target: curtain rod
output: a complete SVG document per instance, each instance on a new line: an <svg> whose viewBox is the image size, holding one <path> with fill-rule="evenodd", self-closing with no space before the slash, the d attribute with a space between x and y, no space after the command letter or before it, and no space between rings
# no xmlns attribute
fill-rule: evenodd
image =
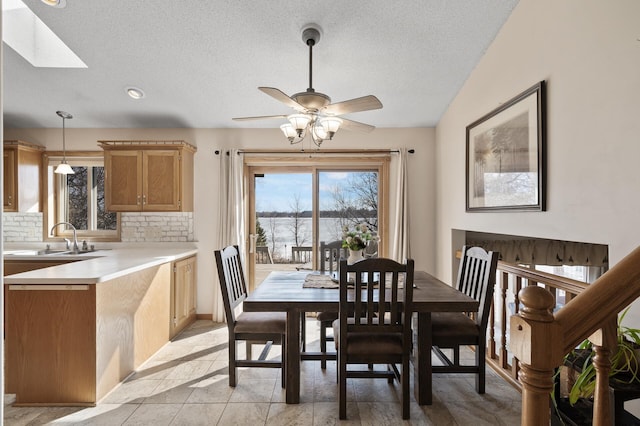
<svg viewBox="0 0 640 426"><path fill-rule="evenodd" d="M270 154L285 155L328 154L376 154L399 153L401 150L383 149L361 150L337 150L332 150L295 151L275 150L239 150L237 154ZM409 149L407 152L411 154L415 153L415 149ZM219 150L214 150L215 155L218 155L222 152ZM228 150L224 152L228 155L230 154Z"/></svg>

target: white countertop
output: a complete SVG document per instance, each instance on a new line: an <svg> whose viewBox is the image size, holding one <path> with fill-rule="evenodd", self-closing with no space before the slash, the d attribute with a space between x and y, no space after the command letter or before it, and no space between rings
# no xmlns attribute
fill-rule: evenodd
<svg viewBox="0 0 640 426"><path fill-rule="evenodd" d="M33 250L3 250L5 260L33 260L48 261L78 259L84 259L51 267L34 270L4 277L4 284L94 284L114 279L141 270L197 254L196 246L163 247L155 246L130 248L117 248L102 250L75 255L62 255L58 254L38 255L34 254Z"/></svg>

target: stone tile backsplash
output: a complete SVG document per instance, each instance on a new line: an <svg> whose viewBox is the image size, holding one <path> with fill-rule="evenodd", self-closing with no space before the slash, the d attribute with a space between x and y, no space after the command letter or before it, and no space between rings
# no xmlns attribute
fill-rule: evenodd
<svg viewBox="0 0 640 426"><path fill-rule="evenodd" d="M43 240L43 214L35 212L37 213L3 213L3 242L38 242Z"/></svg>
<svg viewBox="0 0 640 426"><path fill-rule="evenodd" d="M167 213L165 212L159 213L121 213L121 242L190 242L194 240L193 229L193 212Z"/></svg>
<svg viewBox="0 0 640 426"><path fill-rule="evenodd" d="M161 213L121 213L121 242L194 242L193 217L193 212L163 212ZM43 240L43 224L42 213L3 213L3 242L38 242Z"/></svg>

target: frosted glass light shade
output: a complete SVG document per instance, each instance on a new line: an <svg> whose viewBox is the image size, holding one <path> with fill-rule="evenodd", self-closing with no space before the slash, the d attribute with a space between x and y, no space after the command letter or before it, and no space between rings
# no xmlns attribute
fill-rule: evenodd
<svg viewBox="0 0 640 426"><path fill-rule="evenodd" d="M68 174L74 174L74 172L70 165L64 162L62 162L55 168L54 173L67 175Z"/></svg>
<svg viewBox="0 0 640 426"><path fill-rule="evenodd" d="M322 140L327 139L328 135L328 134L322 125L316 124L314 126L314 133L317 138Z"/></svg>
<svg viewBox="0 0 640 426"><path fill-rule="evenodd" d="M335 133L340 127L343 122L340 118L336 117L325 117L320 119L320 123L323 128L331 139Z"/></svg>
<svg viewBox="0 0 640 426"><path fill-rule="evenodd" d="M307 126L312 118L305 114L292 114L287 117L290 123L296 131L300 134Z"/></svg>
<svg viewBox="0 0 640 426"><path fill-rule="evenodd" d="M291 124L287 123L280 126L280 128L284 134L286 138L294 138L297 136L297 132Z"/></svg>

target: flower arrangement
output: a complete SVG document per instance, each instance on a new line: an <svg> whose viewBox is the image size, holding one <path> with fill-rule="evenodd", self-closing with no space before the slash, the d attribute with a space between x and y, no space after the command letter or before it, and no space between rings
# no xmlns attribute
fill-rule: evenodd
<svg viewBox="0 0 640 426"><path fill-rule="evenodd" d="M363 250L368 245L370 241L377 241L378 237L373 235L366 224L359 224L355 226L353 230L350 230L348 226L343 226L342 247L355 251Z"/></svg>

